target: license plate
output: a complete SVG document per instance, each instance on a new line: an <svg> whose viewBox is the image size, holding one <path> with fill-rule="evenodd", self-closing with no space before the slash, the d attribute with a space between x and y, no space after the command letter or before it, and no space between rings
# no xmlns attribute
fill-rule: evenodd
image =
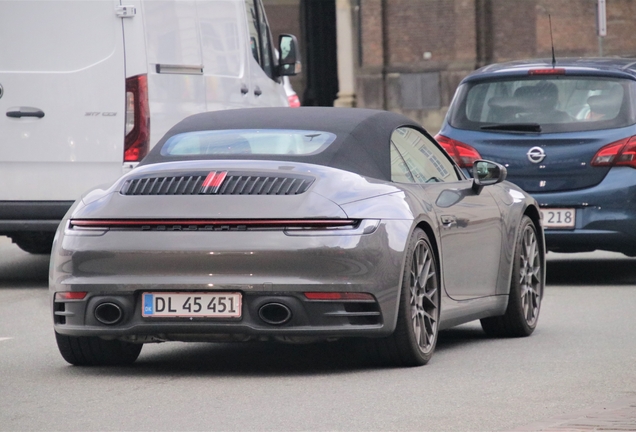
<svg viewBox="0 0 636 432"><path fill-rule="evenodd" d="M575 224L576 210L572 208L541 208L543 228L574 228Z"/></svg>
<svg viewBox="0 0 636 432"><path fill-rule="evenodd" d="M240 318L241 314L242 298L240 293L224 292L205 293L199 292L181 293L151 292L142 294L142 317L191 317L214 318Z"/></svg>

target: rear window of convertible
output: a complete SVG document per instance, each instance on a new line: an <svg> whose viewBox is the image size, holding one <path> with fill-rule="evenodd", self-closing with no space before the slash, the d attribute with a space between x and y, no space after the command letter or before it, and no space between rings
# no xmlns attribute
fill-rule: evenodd
<svg viewBox="0 0 636 432"><path fill-rule="evenodd" d="M498 131L543 132L570 132L624 127L636 123L632 101L636 92L636 84L630 80L605 77L592 77L560 76L540 77L533 76L464 83L459 89L449 119L451 125L461 129Z"/></svg>
<svg viewBox="0 0 636 432"><path fill-rule="evenodd" d="M225 130L197 131L178 134L171 137L164 144L161 150L162 156L228 155L245 155L249 154L262 155L309 155L321 152L336 139L336 135L332 133L319 131L270 129L243 129L239 130Z"/></svg>

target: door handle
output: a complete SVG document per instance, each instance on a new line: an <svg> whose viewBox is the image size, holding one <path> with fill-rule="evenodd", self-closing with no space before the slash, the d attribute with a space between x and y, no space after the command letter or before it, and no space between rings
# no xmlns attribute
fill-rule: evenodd
<svg viewBox="0 0 636 432"><path fill-rule="evenodd" d="M241 88L240 90L242 95L248 94L249 90L246 84L242 83L244 84L241 84Z"/></svg>
<svg viewBox="0 0 636 432"><path fill-rule="evenodd" d="M440 218L441 221L445 228L446 227L451 227L454 223L455 225L457 220L455 216L449 215L442 215Z"/></svg>
<svg viewBox="0 0 636 432"><path fill-rule="evenodd" d="M262 93L261 89L259 88L261 87L256 86L254 92L254 93L256 96L260 96Z"/></svg>
<svg viewBox="0 0 636 432"><path fill-rule="evenodd" d="M6 116L11 118L32 117L43 118L45 115L43 111L37 108L29 107L20 107L17 109L12 109L6 112Z"/></svg>

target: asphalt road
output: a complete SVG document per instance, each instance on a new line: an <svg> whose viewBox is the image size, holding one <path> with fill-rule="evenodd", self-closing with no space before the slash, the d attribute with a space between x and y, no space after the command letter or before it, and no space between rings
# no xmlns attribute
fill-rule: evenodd
<svg viewBox="0 0 636 432"><path fill-rule="evenodd" d="M318 430L371 431L379 430L432 431L491 431L521 429L550 418L635 397L636 391L636 259L605 253L549 256L547 288L538 328L530 338L501 340L487 338L476 323L442 332L434 359L425 367L404 369L376 367L347 345L337 343L313 345L249 344L226 345L169 343L145 346L138 361L129 368L80 368L67 365L56 350L47 295L48 256L34 256L22 252L5 238L0 236L0 430L257 430L261 431Z"/></svg>

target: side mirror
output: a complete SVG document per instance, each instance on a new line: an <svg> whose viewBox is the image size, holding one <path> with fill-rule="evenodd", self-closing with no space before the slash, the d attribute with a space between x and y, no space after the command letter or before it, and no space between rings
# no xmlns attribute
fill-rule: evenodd
<svg viewBox="0 0 636 432"><path fill-rule="evenodd" d="M472 170L473 182L473 189L478 195L484 186L493 185L501 182L505 180L507 175L507 171L505 167L492 161L482 160L478 160L474 162Z"/></svg>
<svg viewBox="0 0 636 432"><path fill-rule="evenodd" d="M279 37L279 45L278 49L280 54L279 63L279 75L284 76L288 76L295 75L301 72L302 67L299 56L297 40L295 36L288 34L281 34Z"/></svg>

